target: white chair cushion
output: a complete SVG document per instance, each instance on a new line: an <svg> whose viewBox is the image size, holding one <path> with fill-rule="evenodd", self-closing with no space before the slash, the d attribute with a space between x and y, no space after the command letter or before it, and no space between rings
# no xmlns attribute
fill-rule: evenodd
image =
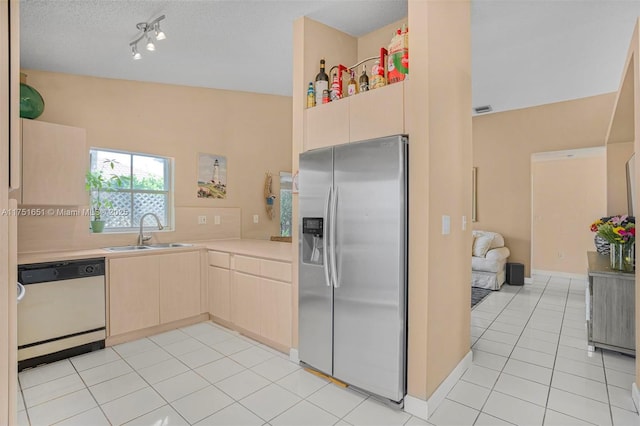
<svg viewBox="0 0 640 426"><path fill-rule="evenodd" d="M479 237L483 235L490 235L494 238L493 239L489 248L492 249L502 247L504 247L505 244L503 236L501 234L494 232L478 230L474 230L472 233L474 237L478 238Z"/></svg>
<svg viewBox="0 0 640 426"><path fill-rule="evenodd" d="M484 258L486 254L489 250L493 240L494 236L492 235L483 234L478 236L474 239L472 254L475 257L480 257Z"/></svg>

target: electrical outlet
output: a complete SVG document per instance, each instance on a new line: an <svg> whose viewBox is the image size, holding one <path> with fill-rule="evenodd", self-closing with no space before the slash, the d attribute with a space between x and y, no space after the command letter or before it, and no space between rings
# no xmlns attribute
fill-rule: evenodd
<svg viewBox="0 0 640 426"><path fill-rule="evenodd" d="M219 215L215 215L214 218L214 224L216 225L220 225L221 221L220 222L220 217Z"/></svg>
<svg viewBox="0 0 640 426"><path fill-rule="evenodd" d="M205 216L198 216L198 223L199 225L203 225L207 223L207 217Z"/></svg>
<svg viewBox="0 0 640 426"><path fill-rule="evenodd" d="M255 214L257 215L253 215L253 223L255 224L259 223L259 215Z"/></svg>
<svg viewBox="0 0 640 426"><path fill-rule="evenodd" d="M467 218L464 214L462 217L462 230L465 231L467 227Z"/></svg>

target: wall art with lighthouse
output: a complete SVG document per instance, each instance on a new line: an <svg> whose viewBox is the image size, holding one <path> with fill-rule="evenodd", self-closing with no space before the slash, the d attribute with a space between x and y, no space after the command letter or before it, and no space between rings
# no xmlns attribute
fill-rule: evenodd
<svg viewBox="0 0 640 426"><path fill-rule="evenodd" d="M227 190L226 188L227 182L227 162L226 157L218 155L198 153L198 187L197 198L208 198L225 199Z"/></svg>

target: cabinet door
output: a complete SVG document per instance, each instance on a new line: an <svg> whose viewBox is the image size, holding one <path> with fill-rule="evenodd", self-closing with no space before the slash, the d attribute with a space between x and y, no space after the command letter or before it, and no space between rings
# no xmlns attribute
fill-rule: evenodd
<svg viewBox="0 0 640 426"><path fill-rule="evenodd" d="M291 328L292 324L291 313L291 284L266 279L261 279L260 297L261 307L261 335L287 347L291 347Z"/></svg>
<svg viewBox="0 0 640 426"><path fill-rule="evenodd" d="M230 271L219 267L209 266L208 269L208 277L209 311L214 316L227 321L231 321L230 280Z"/></svg>
<svg viewBox="0 0 640 426"><path fill-rule="evenodd" d="M255 276L233 271L232 312L232 320L237 326L260 335L261 329L261 313L260 286L260 278Z"/></svg>
<svg viewBox="0 0 640 426"><path fill-rule="evenodd" d="M162 255L158 256L159 260L159 283L160 323L166 323L198 315L200 311L201 281L200 274L200 252L188 252Z"/></svg>
<svg viewBox="0 0 640 426"><path fill-rule="evenodd" d="M349 142L349 97L341 100L307 109L305 112L306 124L306 132L304 146L304 151L324 147L342 144Z"/></svg>
<svg viewBox="0 0 640 426"><path fill-rule="evenodd" d="M592 314L591 329L593 342L635 350L635 281L616 278L593 277L592 292Z"/></svg>
<svg viewBox="0 0 640 426"><path fill-rule="evenodd" d="M114 259L109 260L109 308L110 314L109 323L110 327L109 334L115 335L149 327L159 325L159 256L142 256L126 258Z"/></svg>
<svg viewBox="0 0 640 426"><path fill-rule="evenodd" d="M350 102L349 110L350 124L350 141L352 142L400 134L404 134L404 100L403 89L404 83L394 83L394 84L363 93L349 98Z"/></svg>
<svg viewBox="0 0 640 426"><path fill-rule="evenodd" d="M85 174L88 167L88 150L86 144L86 133L84 129L31 120L22 120L23 154L23 186L22 203L26 205L56 205L79 206L88 204L88 195L84 188Z"/></svg>

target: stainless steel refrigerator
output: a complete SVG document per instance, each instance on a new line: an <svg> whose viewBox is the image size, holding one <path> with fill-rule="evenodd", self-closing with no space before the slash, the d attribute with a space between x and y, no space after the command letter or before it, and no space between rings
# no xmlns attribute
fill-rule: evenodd
<svg viewBox="0 0 640 426"><path fill-rule="evenodd" d="M303 364L370 393L400 404L406 392L407 206L407 137L400 135L308 151L300 155L299 192L300 239L299 282L299 358Z"/></svg>

